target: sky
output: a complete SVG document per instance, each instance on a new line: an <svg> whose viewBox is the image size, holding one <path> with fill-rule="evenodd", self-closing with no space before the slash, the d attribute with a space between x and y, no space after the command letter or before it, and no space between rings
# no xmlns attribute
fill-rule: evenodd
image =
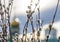
<svg viewBox="0 0 60 42"><path fill-rule="evenodd" d="M14 16L16 16L18 19L15 19L18 21L19 18L19 22L21 23L20 28L21 29L20 32L22 33L24 27L23 27L27 19L26 14L27 16L26 11L27 10L28 10L27 6L29 5L31 0L14 0L13 2L13 6L11 15L11 19L12 21ZM39 6L40 5L41 16L41 20L44 20L44 23L45 25L51 22L52 20L52 19L55 9L57 2L57 0L40 0ZM60 12L60 8L59 7L57 14L58 14L56 17L55 22L58 26L55 25L58 31L58 36L60 36L59 34L60 30L59 32L60 28L59 30L60 27L59 25L60 23L60 19L59 21L60 16L59 12L60 14L59 10ZM36 19L37 9L36 11L33 15L34 19L32 20L35 20L34 23L35 29L36 27L35 23L36 21L35 17ZM34 4L32 8L33 11L34 7L35 3L37 3L37 0L33 0L33 4ZM28 29L28 32L31 32L31 26L29 23L29 27L30 29ZM6 7L8 3L8 0L6 0ZM58 6L60 7L60 5ZM3 0L2 1L3 3ZM1 30L1 29L0 28L0 30Z"/></svg>
<svg viewBox="0 0 60 42"><path fill-rule="evenodd" d="M23 14L24 15L25 14L26 16L26 10L28 10L27 6L30 5L31 0L13 0L13 1L12 13L11 14L13 15L17 14L22 15ZM40 4L40 10L42 11L46 9L50 8L54 6L56 6L57 0L40 0L39 6ZM33 0L33 1L32 5L33 3L32 10L33 10L35 6L35 3L39 2L37 0ZM9 0L5 0L6 7L7 5L8 7L8 4ZM2 1L3 5L4 3L3 4L4 0L2 0ZM47 7L46 8L46 6L47 6Z"/></svg>
<svg viewBox="0 0 60 42"><path fill-rule="evenodd" d="M26 10L28 10L27 6L29 6L31 1L32 0L13 0L13 2L12 13L13 15L17 14L22 15L22 14L26 14ZM54 6L56 6L57 0L40 0L39 6L40 4L40 10L42 11L46 9L50 8ZM34 9L35 5L38 1L37 0L33 0L33 1L32 5L33 3L32 9ZM5 3L7 7L8 5L9 0L6 0ZM3 4L4 0L2 0L2 1L3 5L4 3ZM47 7L46 8L46 6L47 6Z"/></svg>

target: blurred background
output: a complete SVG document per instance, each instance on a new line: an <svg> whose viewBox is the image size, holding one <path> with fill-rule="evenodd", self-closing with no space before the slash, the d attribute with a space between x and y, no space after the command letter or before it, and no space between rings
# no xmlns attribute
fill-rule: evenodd
<svg viewBox="0 0 60 42"><path fill-rule="evenodd" d="M19 26L19 32L21 34L23 33L23 28L24 28L24 26L27 20L27 13L26 13L26 10L28 10L28 8L27 7L30 3L31 0L14 0L14 2L13 2L13 6L12 6L13 8L12 8L11 17L10 17L10 22L12 22L14 18L17 18L15 19L17 22L19 22L20 26ZM55 10L57 4L57 0L40 0L39 6L40 5L40 18L41 18L41 20L43 20L44 22L43 22L43 28L46 25L50 24L52 21ZM60 36L60 8L59 8L60 7L60 3L59 2L58 11L57 11L57 15L56 15L55 21L53 26L57 30L57 36ZM36 28L37 26L36 26L36 16L38 13L36 10L35 13L33 14L33 21L35 22L33 24L34 24L34 27L36 31L37 28ZM28 33L31 33L32 28L31 27L30 22L28 26ZM37 0L33 0L33 4L37 3ZM6 2L6 8L8 3L8 0L5 1ZM32 10L34 9L35 5L32 6ZM7 31L9 31L9 28L7 28ZM0 31L2 31L2 29L0 28ZM2 0L2 4L4 0ZM44 29L44 28L43 29Z"/></svg>

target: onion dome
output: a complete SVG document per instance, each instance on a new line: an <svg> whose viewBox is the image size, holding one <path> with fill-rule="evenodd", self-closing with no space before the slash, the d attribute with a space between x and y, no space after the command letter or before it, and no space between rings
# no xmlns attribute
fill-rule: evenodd
<svg viewBox="0 0 60 42"><path fill-rule="evenodd" d="M18 22L17 18L15 19L11 22L11 26L14 27L15 27L19 26L19 22Z"/></svg>

